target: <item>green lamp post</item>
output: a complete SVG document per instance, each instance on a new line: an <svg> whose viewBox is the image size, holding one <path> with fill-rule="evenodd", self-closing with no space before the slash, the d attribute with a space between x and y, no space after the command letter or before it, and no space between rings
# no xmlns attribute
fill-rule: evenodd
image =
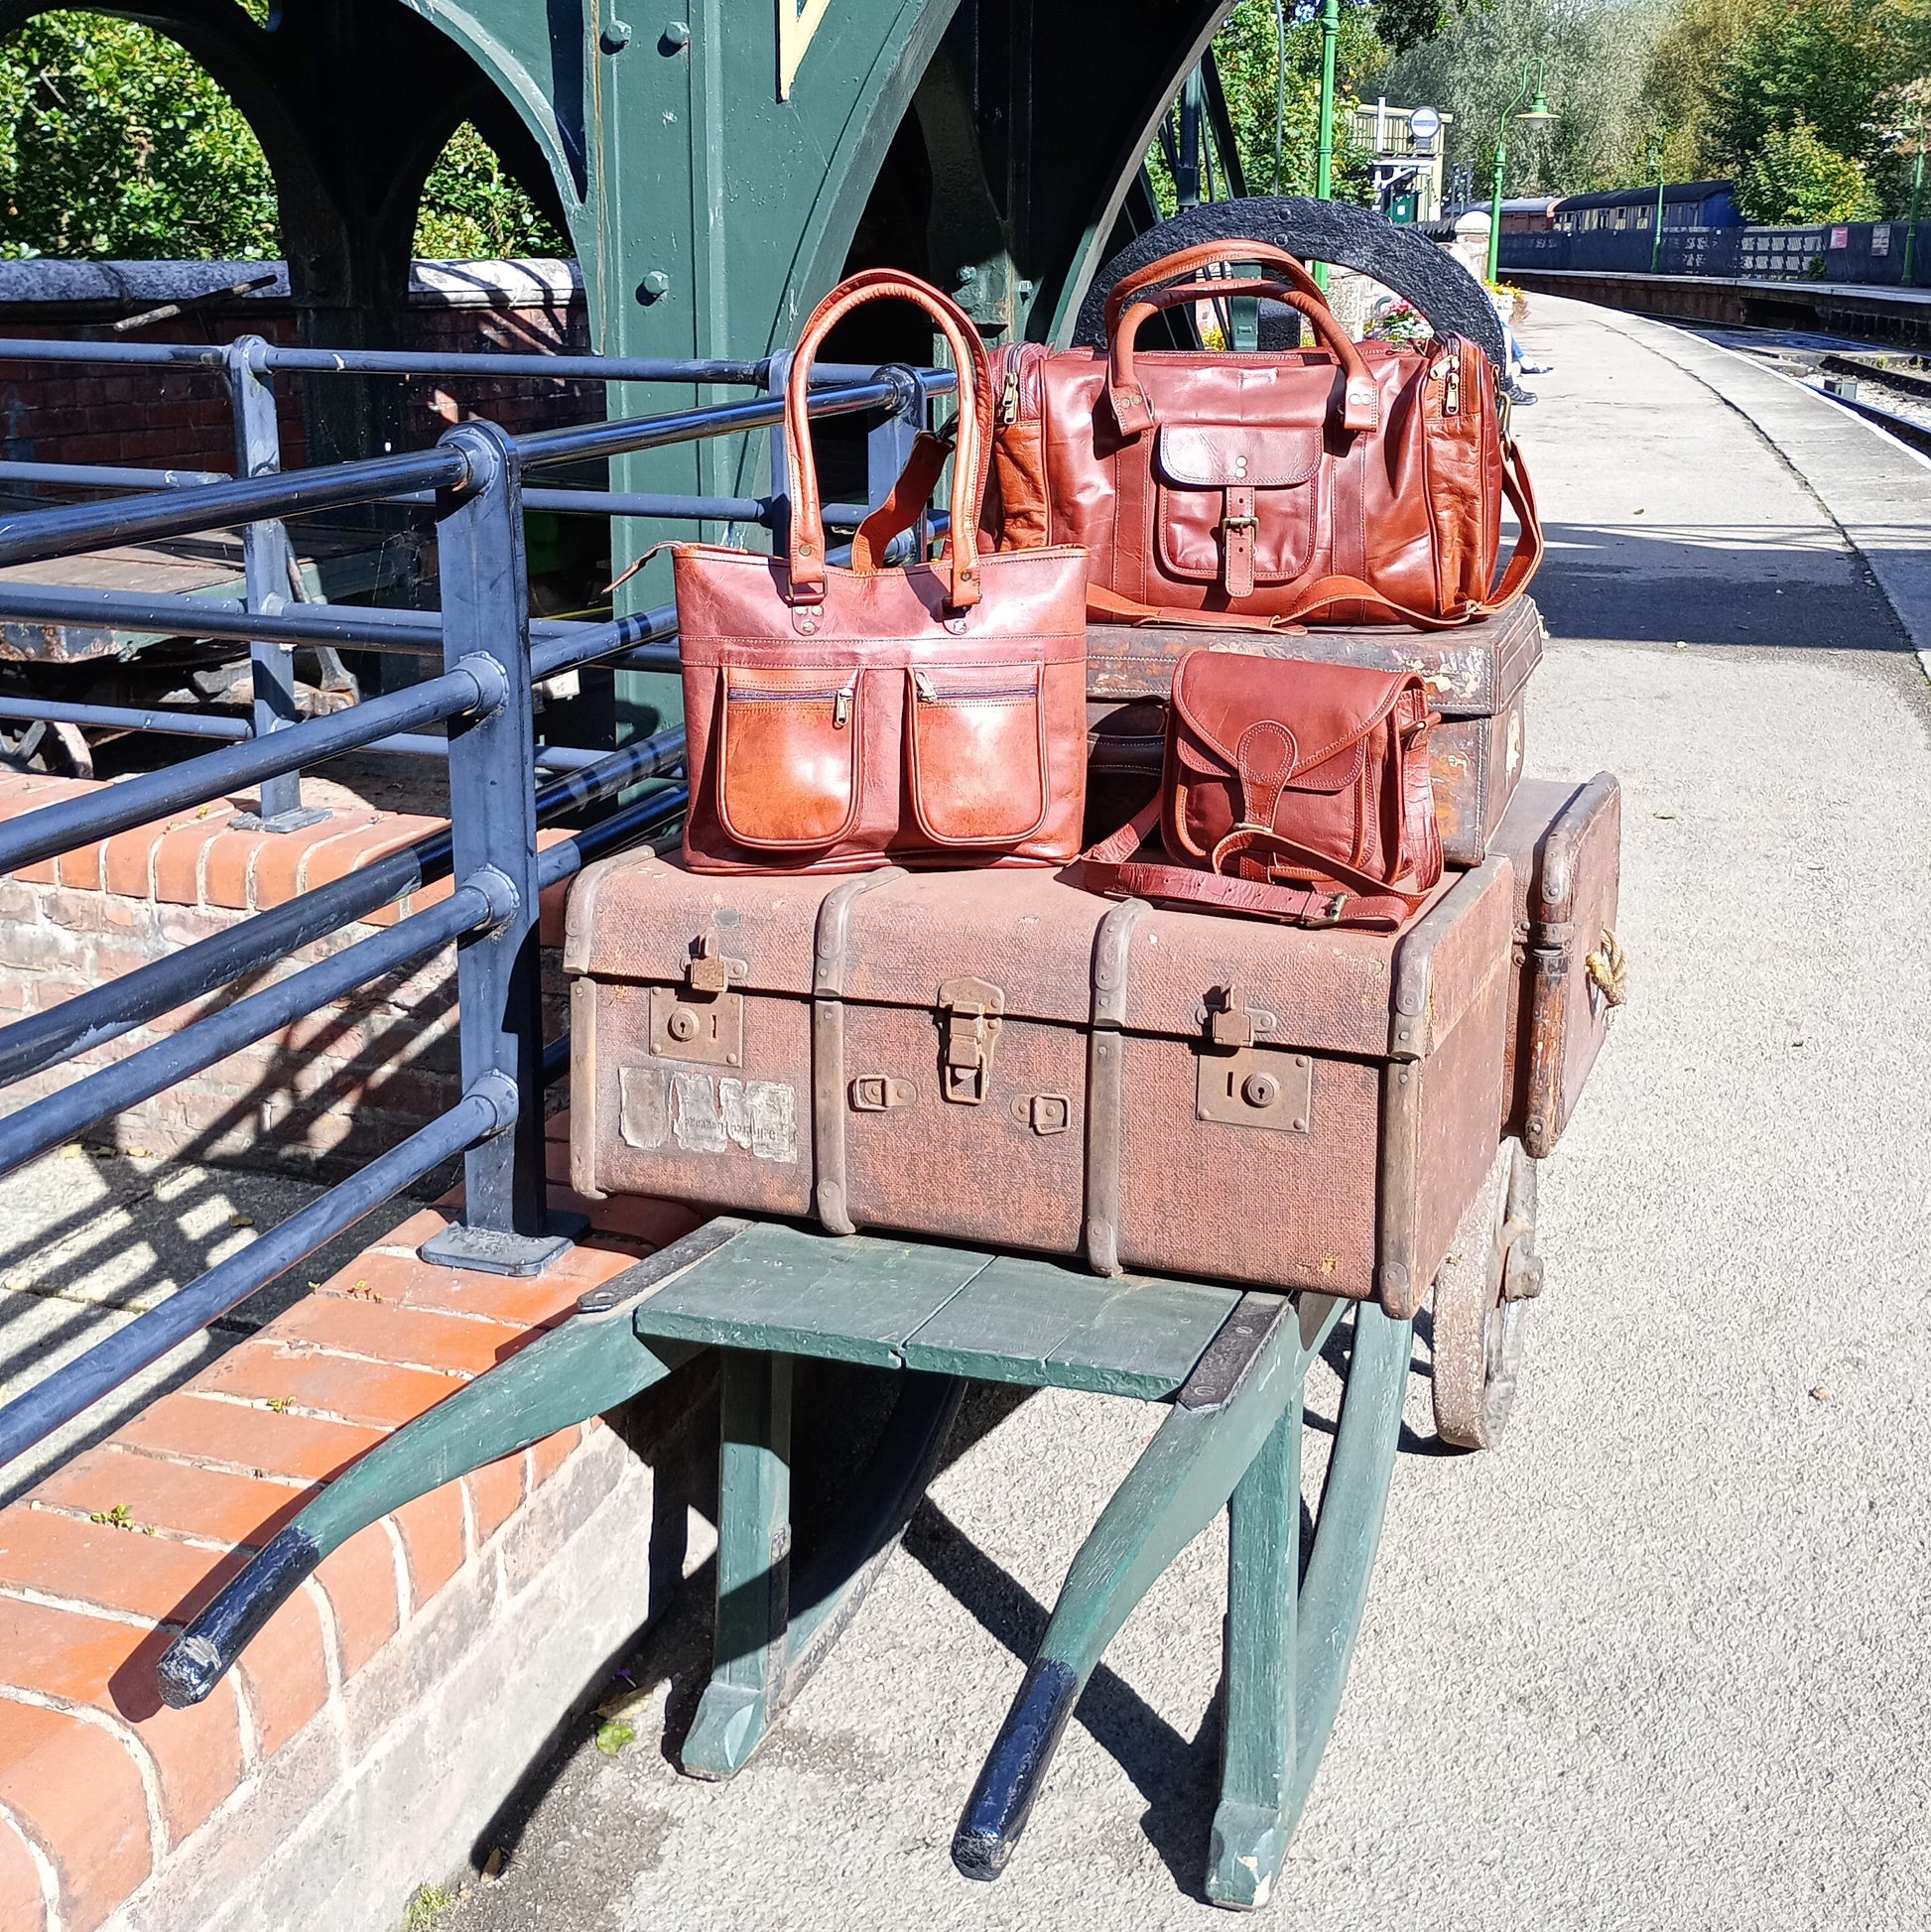
<svg viewBox="0 0 1931 1932"><path fill-rule="evenodd" d="M1493 171L1487 262L1487 280L1492 284L1498 276L1499 231L1505 161L1505 138L1509 120L1516 119L1531 124L1545 123L1553 117L1543 90L1544 60L1538 56L1533 61L1525 60L1521 84L1503 111L1499 122ZM1518 114L1516 110L1531 91L1531 72L1533 77L1533 97L1528 107Z"/></svg>
<svg viewBox="0 0 1931 1932"><path fill-rule="evenodd" d="M1919 215L1925 157L1925 119L1920 107L1916 131L1916 152L1913 171L1912 190L1902 268L1902 279L1905 286L1915 286L1915 235Z"/></svg>
<svg viewBox="0 0 1931 1932"><path fill-rule="evenodd" d="M1331 199L1335 125L1337 48L1340 29L1340 0L1323 0L1321 16L1322 48L1322 74L1320 94L1315 196L1320 199ZM1318 284L1325 290L1327 286L1326 264L1317 263L1313 271Z"/></svg>
<svg viewBox="0 0 1931 1932"><path fill-rule="evenodd" d="M1657 273L1664 220L1664 203L1668 130L1662 130L1652 139L1649 160L1657 175L1657 190L1652 240L1651 274Z"/></svg>

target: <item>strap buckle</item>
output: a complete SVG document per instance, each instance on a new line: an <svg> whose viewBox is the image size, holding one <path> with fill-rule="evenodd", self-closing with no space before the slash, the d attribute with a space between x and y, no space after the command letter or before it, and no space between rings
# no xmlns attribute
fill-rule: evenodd
<svg viewBox="0 0 1931 1932"><path fill-rule="evenodd" d="M1341 924L1344 909L1350 895L1345 892L1337 892L1327 896L1325 905L1305 916L1301 922L1305 927L1316 928L1336 927Z"/></svg>
<svg viewBox="0 0 1931 1932"><path fill-rule="evenodd" d="M1258 517L1251 515L1244 516L1227 516L1223 519L1223 529L1229 532L1237 530L1258 531Z"/></svg>

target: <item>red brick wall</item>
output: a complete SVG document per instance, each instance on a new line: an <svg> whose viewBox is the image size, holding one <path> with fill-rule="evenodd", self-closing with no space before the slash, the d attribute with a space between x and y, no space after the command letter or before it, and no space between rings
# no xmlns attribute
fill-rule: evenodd
<svg viewBox="0 0 1931 1932"><path fill-rule="evenodd" d="M0 359L0 451L7 459L229 470L234 462L233 431L224 376L193 369L11 362ZM532 378L500 380L394 378L403 396L403 446L427 447L454 422L481 415L517 434L604 417L603 384ZM574 299L490 308L414 305L405 312L398 347L416 352L588 353L590 345L581 295ZM132 341L223 343L249 332L286 346L298 341L297 316L286 300L238 298L141 328ZM69 339L102 332L97 322L69 314L48 317L17 303L0 309L0 336ZM300 408L301 377L276 378L284 467L301 466L306 447Z"/></svg>
<svg viewBox="0 0 1931 1932"><path fill-rule="evenodd" d="M0 877L0 1024L39 1012L410 844L439 829L443 821L372 810L341 812L306 831L282 836L230 830L227 822L250 801L222 802ZM86 1131L89 1141L148 1152L301 1166L329 1176L359 1165L452 1105L460 1093L452 949L447 949L408 974L392 975ZM447 880L205 999L0 1091L0 1110L12 1110L175 1032L204 1010L248 993L450 894ZM0 820L95 788L83 781L0 774ZM555 950L545 951L547 1036L563 1031L568 1007ZM545 895L545 944L561 946L562 887Z"/></svg>

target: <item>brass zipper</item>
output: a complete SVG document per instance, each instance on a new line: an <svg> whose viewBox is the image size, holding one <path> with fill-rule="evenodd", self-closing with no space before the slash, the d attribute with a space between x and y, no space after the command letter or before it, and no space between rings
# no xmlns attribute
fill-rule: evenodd
<svg viewBox="0 0 1931 1932"><path fill-rule="evenodd" d="M929 673L916 669L911 673L919 703L924 704L986 702L1020 702L1036 697L1036 688L1033 684L999 687L965 686L942 692Z"/></svg>
<svg viewBox="0 0 1931 1932"><path fill-rule="evenodd" d="M840 689L805 689L779 688L760 690L732 689L729 694L729 703L819 704L830 703L834 706L834 726L840 729L848 723L855 693L855 680Z"/></svg>

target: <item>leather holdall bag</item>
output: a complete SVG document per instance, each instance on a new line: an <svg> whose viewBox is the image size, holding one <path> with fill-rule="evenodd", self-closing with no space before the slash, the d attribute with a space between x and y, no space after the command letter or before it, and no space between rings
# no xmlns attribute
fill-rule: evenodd
<svg viewBox="0 0 1931 1932"><path fill-rule="evenodd" d="M699 872L849 872L896 865L1060 864L1078 855L1083 825L1086 753L1085 556L1077 547L982 555L975 534L989 456L991 406L985 351L968 318L941 293L902 273L873 269L845 281L808 319L788 376L785 429L791 491L788 543L777 557L691 543L672 547L691 772L684 859ZM806 407L811 366L829 331L855 309L878 300L909 301L929 313L953 349L959 401L950 557L900 570L881 567L891 535L914 522L949 451L942 439L922 434L894 496L859 529L848 568L829 564Z"/></svg>
<svg viewBox="0 0 1931 1932"><path fill-rule="evenodd" d="M1235 240L1188 248L1121 280L1105 304L1106 348L1055 352L1038 343L1001 350L994 374L1003 394L993 453L997 502L988 523L1001 553L1037 545L1080 545L1090 551L1089 609L1095 621L1255 625L1400 623L1429 629L1459 625L1508 605L1530 581L1544 547L1528 479L1508 433L1496 375L1483 351L1467 340L1354 344L1309 273L1291 254L1257 241ZM1313 325L1320 347L1281 353L1138 352L1139 327L1166 309L1261 296L1297 311ZM1521 535L1497 581L1503 499L1514 507ZM1200 279L1208 270L1232 268L1243 279Z"/></svg>
<svg viewBox="0 0 1931 1932"><path fill-rule="evenodd" d="M1134 896L1303 925L1346 925L1392 931L1410 917L1443 876L1443 851L1436 820L1428 738L1433 722L1423 680L1415 674L1196 649L1180 659L1173 672L1160 795L1130 822L1085 854L1086 885L1110 896ZM1158 822L1168 862L1148 862L1135 855Z"/></svg>

